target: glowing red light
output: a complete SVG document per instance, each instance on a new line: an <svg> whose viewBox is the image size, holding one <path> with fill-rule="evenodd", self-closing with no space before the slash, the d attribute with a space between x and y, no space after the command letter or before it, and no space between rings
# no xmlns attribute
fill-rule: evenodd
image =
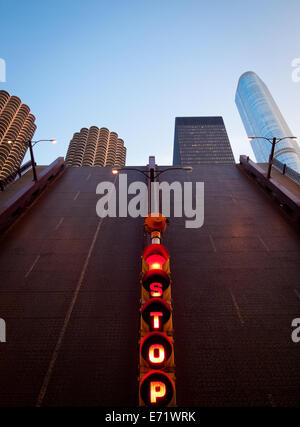
<svg viewBox="0 0 300 427"><path fill-rule="evenodd" d="M144 376L141 382L140 387L140 393L142 400L146 406L165 407L171 402L175 391L175 387L173 382L170 376L161 371L156 370L150 372Z"/></svg>
<svg viewBox="0 0 300 427"><path fill-rule="evenodd" d="M150 256L146 258L146 261L149 266L150 271L151 270L156 269L162 269L163 264L167 261L166 260L163 256L156 254L152 255L150 255Z"/></svg>
<svg viewBox="0 0 300 427"><path fill-rule="evenodd" d="M145 290L149 292L151 297L153 298L157 297L161 297L163 296L163 292L169 287L170 283L170 277L163 270L159 269L151 269L145 273L142 280L143 286Z"/></svg>
<svg viewBox="0 0 300 427"><path fill-rule="evenodd" d="M151 297L161 297L163 294L163 288L162 290L163 285L161 283L155 282L150 284L150 293Z"/></svg>
<svg viewBox="0 0 300 427"><path fill-rule="evenodd" d="M150 383L150 402L153 403L157 403L157 399L159 399L163 398L166 394L166 385L161 381L154 381Z"/></svg>
<svg viewBox="0 0 300 427"><path fill-rule="evenodd" d="M158 369L163 369L169 364L167 363L172 363L171 354L172 356L173 348L172 343L166 334L163 333L156 330L155 332L151 332L142 339L140 346L140 352L142 359L146 362L147 366Z"/></svg>
<svg viewBox="0 0 300 427"><path fill-rule="evenodd" d="M165 351L163 345L159 344L154 344L149 347L149 353L148 358L149 356L149 361L154 364L160 364L164 362L165 358Z"/></svg>
<svg viewBox="0 0 300 427"><path fill-rule="evenodd" d="M153 329L160 329L160 320L159 318L163 316L163 313L161 312L150 312L150 317L153 317Z"/></svg>

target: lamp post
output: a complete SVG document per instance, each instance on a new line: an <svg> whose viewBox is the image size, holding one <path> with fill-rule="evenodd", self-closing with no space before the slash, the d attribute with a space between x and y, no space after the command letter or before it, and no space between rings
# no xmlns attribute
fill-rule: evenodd
<svg viewBox="0 0 300 427"><path fill-rule="evenodd" d="M150 182L148 186L149 187L148 198L149 196L148 202L149 212L149 214L151 210L150 207L152 204L151 183L155 182L156 178L158 178L161 174L166 172L170 170L184 170L188 172L190 172L194 169L191 167L169 167L160 171L155 172L155 161L154 157L150 157L149 160L149 171L144 171L140 169L132 167L117 167L113 168L112 173L116 175L117 174L121 171L123 170L128 171L126 170L131 170L136 171L144 175ZM156 205L154 201L155 207Z"/></svg>
<svg viewBox="0 0 300 427"><path fill-rule="evenodd" d="M117 174L121 171L125 170L133 170L142 173L146 178L150 179L150 182L154 182L156 178L157 178L163 173L170 170L184 170L188 172L190 172L193 170L192 167L170 167L158 172L155 175L155 169L150 167L149 172L143 171L137 168L129 167L115 167L112 171L113 174Z"/></svg>
<svg viewBox="0 0 300 427"><path fill-rule="evenodd" d="M54 139L43 139L34 141L30 140L22 140L15 139L6 141L8 144L12 144L15 142L20 142L24 144L29 148L32 166L33 174L33 178L36 183L38 180L37 174L36 171L36 166L34 158L33 147L39 142L44 141L51 142L54 144L56 144L58 142Z"/></svg>
<svg viewBox="0 0 300 427"><path fill-rule="evenodd" d="M275 137L271 138L263 137L248 137L249 140L258 139L264 139L271 143L272 145L271 152L269 158L269 163L267 175L267 179L270 179L271 175L271 170L273 162L274 155L275 149L276 144L285 139L297 139L297 137L293 136L289 137L285 137L279 138Z"/></svg>

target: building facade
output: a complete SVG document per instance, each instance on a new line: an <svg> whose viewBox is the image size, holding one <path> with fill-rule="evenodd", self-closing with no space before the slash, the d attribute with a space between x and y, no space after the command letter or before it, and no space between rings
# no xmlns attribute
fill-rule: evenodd
<svg viewBox="0 0 300 427"><path fill-rule="evenodd" d="M265 83L253 72L246 72L240 77L237 88L235 101L248 137L264 137L271 138L275 137L280 138L293 136L291 131L281 113ZM300 173L300 149L298 143L294 140L290 139L286 139L276 145L274 157L291 168ZM252 139L251 145L257 161L264 163L269 161L271 145L268 141L261 139Z"/></svg>
<svg viewBox="0 0 300 427"><path fill-rule="evenodd" d="M214 117L176 117L175 122L174 148L173 153L173 165L186 165L209 164L235 164L234 158L224 123L223 118L218 116Z"/></svg>
<svg viewBox="0 0 300 427"><path fill-rule="evenodd" d="M106 127L99 128L95 126L88 128L83 128L78 132L74 133L72 140L70 142L66 157L66 166L124 166L126 162L126 149L124 146L124 141L118 137L117 132L110 132Z"/></svg>
<svg viewBox="0 0 300 427"><path fill-rule="evenodd" d="M22 163L24 157L28 146L27 146L26 142L32 138L36 129L35 121L35 117L30 113L30 109L27 105L23 104L19 98L15 96L11 96L8 92L2 90L0 93L0 180L3 180L16 171ZM6 142L8 141L13 141L10 143Z"/></svg>

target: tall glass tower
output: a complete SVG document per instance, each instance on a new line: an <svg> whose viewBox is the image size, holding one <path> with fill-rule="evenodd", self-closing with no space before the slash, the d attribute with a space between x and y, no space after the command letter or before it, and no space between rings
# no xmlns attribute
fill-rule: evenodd
<svg viewBox="0 0 300 427"><path fill-rule="evenodd" d="M246 131L247 135L251 136L272 138L274 137L281 138L293 135L267 87L261 79L253 72L246 72L240 77L237 88L235 101ZM298 143L294 140L290 139L286 139L276 144L274 157L291 168L300 173L300 149ZM252 139L251 143L257 162L268 162L271 149L271 145L268 141L261 139Z"/></svg>

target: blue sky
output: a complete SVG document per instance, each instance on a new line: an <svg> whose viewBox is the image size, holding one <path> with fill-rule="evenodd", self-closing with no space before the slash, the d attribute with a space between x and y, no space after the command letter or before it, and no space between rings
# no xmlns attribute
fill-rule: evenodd
<svg viewBox="0 0 300 427"><path fill-rule="evenodd" d="M172 164L174 121L176 116L222 115L224 119L236 160L242 154L253 155L234 101L238 77L245 71L255 71L266 83L293 133L300 138L300 83L292 80L292 60L300 57L300 0L254 0L250 1L228 0L60 0L0 0L0 57L6 61L6 82L0 83L0 88L20 97L36 117L37 130L33 139L56 138L58 145L41 143L34 148L38 164L48 164L59 156L64 156L73 133L91 125L105 126L119 134L126 141L128 165L146 164L150 155L155 155L158 164Z"/></svg>

